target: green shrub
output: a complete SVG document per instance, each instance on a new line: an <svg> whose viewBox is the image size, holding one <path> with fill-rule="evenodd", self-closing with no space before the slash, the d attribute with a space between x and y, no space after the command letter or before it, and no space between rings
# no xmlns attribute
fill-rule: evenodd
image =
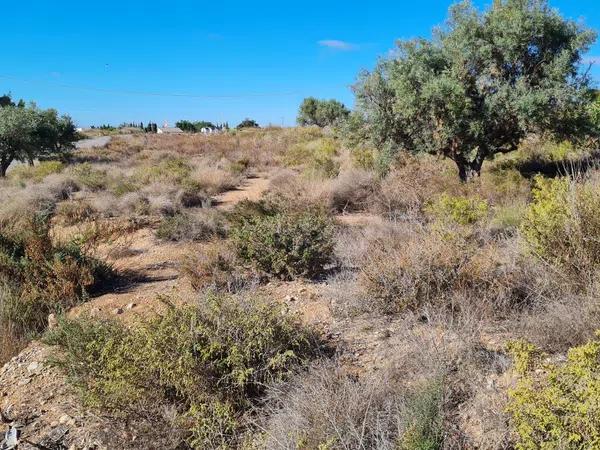
<svg viewBox="0 0 600 450"><path fill-rule="evenodd" d="M510 390L508 409L512 425L518 437L516 449L591 449L600 448L600 363L600 340L597 338L584 345L573 348L568 352L567 362L561 363L545 363L545 356L534 346L523 341L512 342L508 347L515 360L515 367L519 377L516 387Z"/></svg>
<svg viewBox="0 0 600 450"><path fill-rule="evenodd" d="M352 157L353 164L355 167L367 170L374 170L376 165L377 151L373 149L368 147L360 146L353 148L351 153Z"/></svg>
<svg viewBox="0 0 600 450"><path fill-rule="evenodd" d="M283 279L289 279L300 276L309 277L315 277L323 274L325 266L332 261L334 245L333 238L333 230L331 222L325 215L311 212L283 213L272 216L261 217L248 221L233 229L232 236L239 256L245 261L255 264L260 270Z"/></svg>
<svg viewBox="0 0 600 450"><path fill-rule="evenodd" d="M445 222L452 221L458 224L463 225L473 224L481 220L487 216L489 208L488 201L477 198L454 196L444 193L439 197L437 201L428 206L427 211L437 219Z"/></svg>
<svg viewBox="0 0 600 450"><path fill-rule="evenodd" d="M339 172L339 164L336 159L338 152L338 144L333 140L324 138L297 144L291 147L285 154L284 159L285 163L289 166L303 166L308 171L314 174L331 178L336 176Z"/></svg>
<svg viewBox="0 0 600 450"><path fill-rule="evenodd" d="M40 182L47 176L53 174L62 172L64 168L64 164L59 161L43 161L34 166L22 165L15 167L10 173L10 177L20 181L32 180L36 182Z"/></svg>
<svg viewBox="0 0 600 450"><path fill-rule="evenodd" d="M526 217L521 229L522 233L535 252L543 256L556 257L555 252L558 247L562 247L567 238L565 234L566 228L571 219L571 213L568 202L570 182L567 178L547 179L540 177L536 177L533 192L533 200L526 213Z"/></svg>
<svg viewBox="0 0 600 450"><path fill-rule="evenodd" d="M155 182L170 182L178 184L182 184L186 182L190 182L190 176L192 172L192 166L184 160L180 158L168 158L152 166L145 166L137 169L133 177L136 182L143 184L149 184Z"/></svg>
<svg viewBox="0 0 600 450"><path fill-rule="evenodd" d="M240 415L251 409L264 394L266 383L284 380L291 372L311 358L317 350L317 342L312 333L300 326L297 318L286 313L281 305L252 299L245 301L225 296L211 296L199 307L176 308L169 305L165 314L130 330L113 322L85 319L61 320L58 327L48 333L46 341L63 349L54 362L64 369L81 391L87 404L106 407L124 413L156 412L168 404L179 412L178 423L189 431L189 443L195 448L230 448L241 433Z"/></svg>
<svg viewBox="0 0 600 450"><path fill-rule="evenodd" d="M105 170L100 170L93 168L92 164L88 163L84 163L75 166L72 170L74 175L79 183L93 191L105 190L109 181L108 176Z"/></svg>
<svg viewBox="0 0 600 450"><path fill-rule="evenodd" d="M521 226L521 232L532 250L539 256L548 261L578 273L594 271L600 261L600 191L591 181L575 184L566 178L548 179L536 177L533 193L533 202L529 205L524 221Z"/></svg>

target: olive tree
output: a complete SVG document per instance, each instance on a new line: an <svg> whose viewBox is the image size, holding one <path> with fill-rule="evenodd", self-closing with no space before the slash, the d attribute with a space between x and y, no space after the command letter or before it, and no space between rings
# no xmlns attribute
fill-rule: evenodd
<svg viewBox="0 0 600 450"><path fill-rule="evenodd" d="M323 127L335 124L349 115L349 112L345 105L334 99L328 100L320 100L313 97L309 97L304 99L299 108L297 123L302 126L311 125L315 125Z"/></svg>
<svg viewBox="0 0 600 450"><path fill-rule="evenodd" d="M398 42L395 56L380 61L372 72L362 72L355 87L357 110L375 144L394 151L425 152L448 157L456 163L460 178L465 181L479 175L484 160L496 154L514 151L529 133L552 134L562 137L580 135L586 132L589 117L590 81L588 74L581 69L582 56L595 40L595 33L576 22L565 19L544 0L495 0L488 10L480 13L468 0L451 7L446 25L435 29L431 39L416 39Z"/></svg>
<svg viewBox="0 0 600 450"><path fill-rule="evenodd" d="M15 160L32 164L35 159L57 156L73 148L73 144L77 138L74 124L68 116L58 116L57 112L51 109L45 110L38 109L35 105L8 105L0 108L0 177L4 177L9 166Z"/></svg>

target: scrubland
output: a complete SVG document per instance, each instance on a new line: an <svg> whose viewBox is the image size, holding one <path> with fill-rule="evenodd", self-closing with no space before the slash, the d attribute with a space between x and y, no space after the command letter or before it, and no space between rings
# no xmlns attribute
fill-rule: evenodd
<svg viewBox="0 0 600 450"><path fill-rule="evenodd" d="M336 131L309 128L246 130L216 135L138 135L125 139L114 137L106 147L75 151L70 159L14 168L0 184L0 357L3 364L35 339L52 348L48 366L56 366L78 393L81 406L118 422L145 422L145 438L118 441L121 448L150 448L155 441L165 448L426 449L457 448L540 448L594 448L598 443L598 365L600 312L597 300L600 257L600 176L592 152L565 144L530 138L516 153L498 156L486 165L480 178L461 184L452 163L429 156L402 156L382 173L376 149L349 145ZM121 320L122 315L73 314L68 311L128 283L131 275L120 263L138 230L150 230L157 246L177 242L177 283L189 283L192 291L178 295L167 293L151 299L158 307L133 320ZM222 207L222 195L256 179L268 179L268 190Z"/></svg>

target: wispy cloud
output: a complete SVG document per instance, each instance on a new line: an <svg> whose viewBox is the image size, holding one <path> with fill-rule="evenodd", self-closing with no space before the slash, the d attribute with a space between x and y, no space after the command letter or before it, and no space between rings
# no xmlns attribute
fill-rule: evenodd
<svg viewBox="0 0 600 450"><path fill-rule="evenodd" d="M321 40L317 42L320 46L339 51L354 51L359 49L359 45L340 40Z"/></svg>
<svg viewBox="0 0 600 450"><path fill-rule="evenodd" d="M582 60L584 64L600 64L600 56L586 56L588 57L584 57L583 60Z"/></svg>

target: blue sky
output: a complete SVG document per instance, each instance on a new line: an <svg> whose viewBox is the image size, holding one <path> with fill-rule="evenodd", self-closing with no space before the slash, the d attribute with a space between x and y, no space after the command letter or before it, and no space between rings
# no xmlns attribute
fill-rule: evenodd
<svg viewBox="0 0 600 450"><path fill-rule="evenodd" d="M442 22L452 1L441 0L352 2L306 0L302 2L248 1L210 2L137 0L93 2L69 1L5 1L2 6L0 93L11 91L14 97L35 101L42 107L53 107L72 116L79 125L137 121L174 122L179 119L226 121L234 125L246 116L254 118L264 125L269 123L293 125L300 101L308 95L338 99L351 106L353 97L349 88L360 69L371 68L379 57L385 55L399 38L429 36L432 26ZM583 20L588 26L600 30L600 9L596 0L550 0L567 17ZM600 47L597 43L588 56L598 61L592 72L600 82ZM476 5L483 6L492 2L477 0Z"/></svg>

